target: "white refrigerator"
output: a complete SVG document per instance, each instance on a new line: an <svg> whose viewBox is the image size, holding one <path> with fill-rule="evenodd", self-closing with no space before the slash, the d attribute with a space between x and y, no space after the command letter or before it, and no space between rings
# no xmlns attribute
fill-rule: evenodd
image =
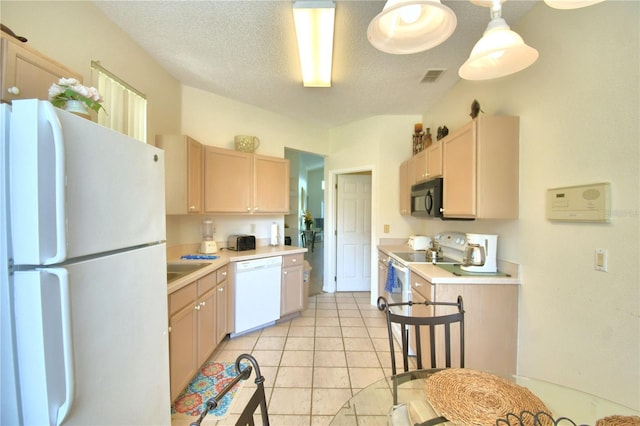
<svg viewBox="0 0 640 426"><path fill-rule="evenodd" d="M0 425L155 425L170 424L170 410L163 151L52 106L48 101L18 100L11 105L1 104L2 169L0 257L1 373L2 377Z"/></svg>

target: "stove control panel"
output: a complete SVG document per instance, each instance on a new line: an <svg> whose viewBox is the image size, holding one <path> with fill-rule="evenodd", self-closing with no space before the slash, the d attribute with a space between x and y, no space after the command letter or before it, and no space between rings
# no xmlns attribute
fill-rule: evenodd
<svg viewBox="0 0 640 426"><path fill-rule="evenodd" d="M464 250L466 243L466 234L458 232L443 232L435 235L434 239L437 244L441 247L449 248L459 250Z"/></svg>

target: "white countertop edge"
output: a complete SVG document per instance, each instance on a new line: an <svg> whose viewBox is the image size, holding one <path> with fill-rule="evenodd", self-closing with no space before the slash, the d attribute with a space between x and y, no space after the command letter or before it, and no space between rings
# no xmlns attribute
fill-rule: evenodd
<svg viewBox="0 0 640 426"><path fill-rule="evenodd" d="M487 285L491 284L496 285L517 285L521 284L519 277L495 276L457 276L435 265L428 263L416 263L409 266L410 270L433 284L482 284Z"/></svg>
<svg viewBox="0 0 640 426"><path fill-rule="evenodd" d="M254 250L242 251L239 252L227 250L223 250L215 254L219 258L211 260L202 259L184 260L179 257L166 259L168 263L209 263L209 265L193 272L185 275L167 284L167 292L170 294L203 277L230 263L256 259L267 257L305 253L309 249L295 246L266 246L262 247L258 247ZM184 253L184 255L194 253Z"/></svg>

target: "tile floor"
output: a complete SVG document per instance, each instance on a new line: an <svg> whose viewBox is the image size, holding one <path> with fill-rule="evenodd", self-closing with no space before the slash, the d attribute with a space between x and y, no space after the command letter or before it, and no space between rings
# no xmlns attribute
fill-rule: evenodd
<svg viewBox="0 0 640 426"><path fill-rule="evenodd" d="M366 292L358 293L325 293L310 297L308 307L299 317L249 334L224 341L212 356L213 360L232 361L241 353L251 353L257 360L264 375L270 422L272 426L287 425L306 426L328 425L339 408L362 388L390 374L390 361L386 322L383 314L370 304L370 294ZM253 392L253 374L249 383L245 383L231 409L231 414L215 426L233 425L239 412Z"/></svg>

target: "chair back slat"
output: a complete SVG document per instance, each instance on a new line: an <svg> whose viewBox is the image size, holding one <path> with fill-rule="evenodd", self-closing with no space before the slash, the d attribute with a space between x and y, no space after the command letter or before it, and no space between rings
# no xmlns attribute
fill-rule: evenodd
<svg viewBox="0 0 640 426"><path fill-rule="evenodd" d="M457 302L420 302L388 303L384 297L378 298L378 309L385 311L387 322L391 360L392 374L397 375L396 354L396 343L401 346L404 372L409 372L409 335L414 343L413 347L416 357L417 369L423 369L423 352L429 351L430 368L446 367L451 368L453 364L454 354L454 345L459 357L459 366L464 368L464 312L462 296L458 296ZM405 315L391 311L394 306L448 306L457 307L457 312L443 315L426 315L422 316L415 314L413 308L410 315ZM394 339L393 330L394 325L398 326L401 331L401 337L399 342ZM454 324L459 335L459 340L453 345L453 328ZM438 353L444 353L444 365L438 365L439 359ZM429 342L425 342L427 335ZM428 330L428 334L423 333Z"/></svg>

